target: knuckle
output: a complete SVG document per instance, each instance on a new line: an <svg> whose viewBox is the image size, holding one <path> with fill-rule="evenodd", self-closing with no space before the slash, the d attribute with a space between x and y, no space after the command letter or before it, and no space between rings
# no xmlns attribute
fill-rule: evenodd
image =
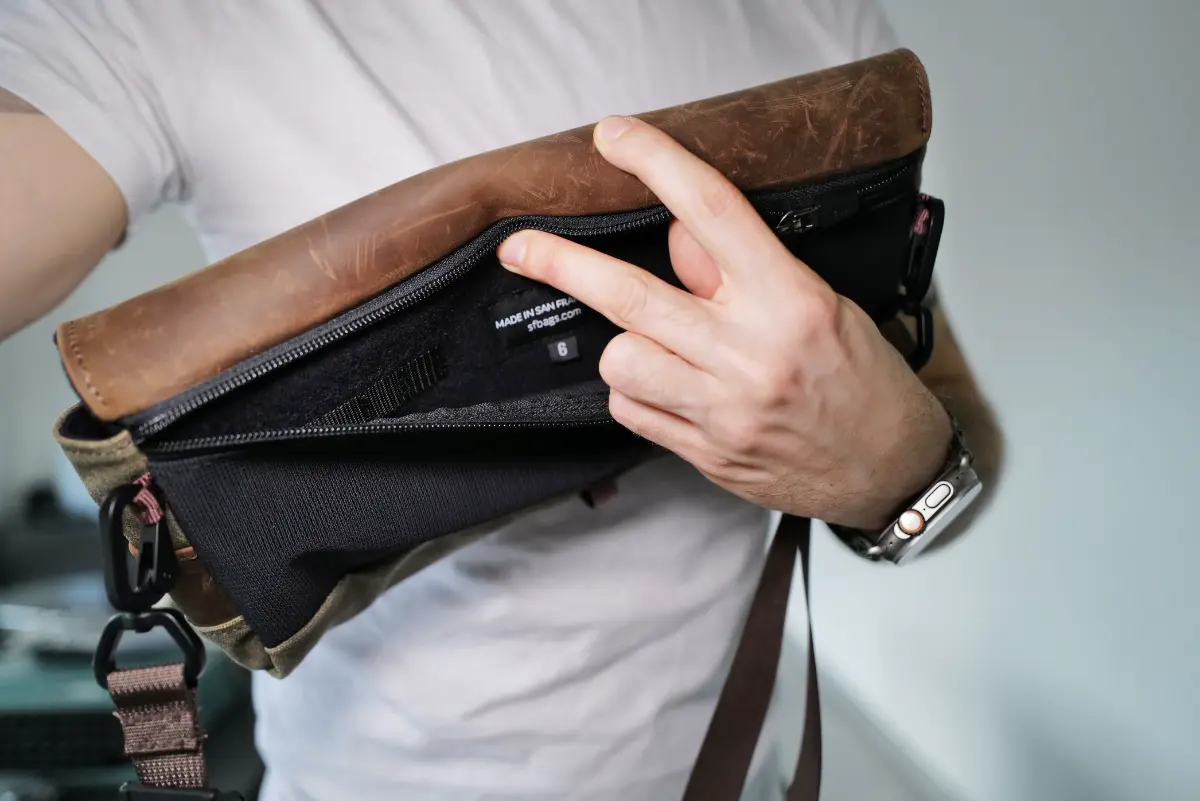
<svg viewBox="0 0 1200 801"><path fill-rule="evenodd" d="M644 311L648 303L649 287L644 277L636 274L629 275L629 280L622 281L615 300L613 310L614 320L620 327L627 327L633 324Z"/></svg>
<svg viewBox="0 0 1200 801"><path fill-rule="evenodd" d="M632 430L634 430L630 417L627 413L627 408L622 396L617 392L609 392L608 410L610 415L614 420Z"/></svg>
<svg viewBox="0 0 1200 801"><path fill-rule="evenodd" d="M780 341L765 349L760 358L744 361L739 372L742 397L750 407L760 413L786 406L793 398L797 386L801 384L803 377L802 359L797 353L797 348L790 343Z"/></svg>
<svg viewBox="0 0 1200 801"><path fill-rule="evenodd" d="M741 414L725 414L714 420L712 424L711 433L722 446L721 451L731 451L735 453L749 453L757 450L762 438L762 429L754 416Z"/></svg>
<svg viewBox="0 0 1200 801"><path fill-rule="evenodd" d="M705 456L702 463L698 466L706 473L719 478L726 478L732 475L739 468L739 463L735 460L724 454L716 453L710 453Z"/></svg>
<svg viewBox="0 0 1200 801"><path fill-rule="evenodd" d="M758 373L752 383L753 396L758 407L765 409L775 409L786 405L790 400L793 387L796 383L797 371L795 367L784 363L774 365L764 366Z"/></svg>
<svg viewBox="0 0 1200 801"><path fill-rule="evenodd" d="M799 306L796 317L799 337L805 342L836 332L839 306L836 294L827 291L819 293L810 293Z"/></svg>
<svg viewBox="0 0 1200 801"><path fill-rule="evenodd" d="M613 338L602 352L599 362L599 370L601 378L610 386L627 384L634 376L634 369L635 359L633 353L633 344L627 334L622 334Z"/></svg>
<svg viewBox="0 0 1200 801"><path fill-rule="evenodd" d="M527 234L524 264L526 269L534 272L543 279L552 279L556 276L559 257L559 251L556 242L540 235L540 231Z"/></svg>
<svg viewBox="0 0 1200 801"><path fill-rule="evenodd" d="M657 434L649 420L638 414L636 408L633 403L619 392L610 392L608 406L610 416L618 423L634 434L642 438L650 440L656 439Z"/></svg>
<svg viewBox="0 0 1200 801"><path fill-rule="evenodd" d="M700 199L708 213L715 217L721 217L726 215L736 208L741 199L741 195L735 186L722 178L709 183L701 190Z"/></svg>

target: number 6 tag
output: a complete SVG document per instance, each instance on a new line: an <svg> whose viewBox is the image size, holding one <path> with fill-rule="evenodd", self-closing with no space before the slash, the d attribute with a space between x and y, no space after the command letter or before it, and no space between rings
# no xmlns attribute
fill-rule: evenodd
<svg viewBox="0 0 1200 801"><path fill-rule="evenodd" d="M565 362L575 360L579 358L579 354L576 337L572 336L548 344L549 355L552 362Z"/></svg>

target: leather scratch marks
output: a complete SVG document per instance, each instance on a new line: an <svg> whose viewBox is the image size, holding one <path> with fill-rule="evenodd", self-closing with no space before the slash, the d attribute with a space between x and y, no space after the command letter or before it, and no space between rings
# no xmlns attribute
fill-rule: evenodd
<svg viewBox="0 0 1200 801"><path fill-rule="evenodd" d="M848 126L848 119L843 118L830 141L823 160L823 164L826 169L834 167L841 162L840 153Z"/></svg>
<svg viewBox="0 0 1200 801"><path fill-rule="evenodd" d="M315 246L311 238L307 238L308 251L313 261L321 272L331 280L336 281L338 277L336 269L330 262L325 249L334 250L326 216L322 216L318 221L322 230L323 240L321 247Z"/></svg>
<svg viewBox="0 0 1200 801"><path fill-rule="evenodd" d="M354 274L355 280L363 280L365 276L369 277L374 271L377 235L372 231L365 240L361 239L355 243L354 262Z"/></svg>
<svg viewBox="0 0 1200 801"><path fill-rule="evenodd" d="M874 88L879 84L879 76L874 71L867 71L856 84L850 96L847 101L847 108L853 110L857 110L866 99L872 96Z"/></svg>
<svg viewBox="0 0 1200 801"><path fill-rule="evenodd" d="M854 84L848 79L844 79L833 84L808 91L798 94L764 98L747 102L746 110L755 113L788 112L798 107L806 110L816 108L829 101L829 96L840 93L852 88Z"/></svg>
<svg viewBox="0 0 1200 801"><path fill-rule="evenodd" d="M427 228L433 222L452 217L465 210L470 209L479 205L474 198L466 202L424 217L414 220L402 218L388 228L386 234L390 240L404 235L411 231ZM468 235L474 235L477 231L472 230Z"/></svg>

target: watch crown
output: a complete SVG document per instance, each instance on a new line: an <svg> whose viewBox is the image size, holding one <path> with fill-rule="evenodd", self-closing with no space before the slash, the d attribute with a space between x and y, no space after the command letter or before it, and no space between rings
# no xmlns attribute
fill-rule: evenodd
<svg viewBox="0 0 1200 801"><path fill-rule="evenodd" d="M908 509L900 515L897 521L896 528L896 535L902 539L906 539L921 532L924 528L926 521L923 515L915 509Z"/></svg>

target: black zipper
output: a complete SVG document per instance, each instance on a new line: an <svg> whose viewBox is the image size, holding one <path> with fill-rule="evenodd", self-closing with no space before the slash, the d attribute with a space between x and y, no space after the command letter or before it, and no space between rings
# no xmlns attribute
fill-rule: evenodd
<svg viewBox="0 0 1200 801"><path fill-rule="evenodd" d="M908 164L898 169L894 168L863 176L830 182L815 189L807 188L773 193L759 198L756 203L761 214L781 236L803 233L811 230L827 228L852 217L863 211L874 210L905 195L890 190L913 170Z"/></svg>
<svg viewBox="0 0 1200 801"><path fill-rule="evenodd" d="M513 430L560 430L570 428L591 428L618 424L608 416L589 420L525 420L500 422L416 423L384 422L350 426L314 427L294 428L155 443L144 448L147 453L155 455L218 449L268 443L343 436L414 433L436 430L462 431L496 429Z"/></svg>
<svg viewBox="0 0 1200 801"><path fill-rule="evenodd" d="M522 229L536 229L562 236L602 236L634 230L667 222L673 215L663 205L636 211L583 217L526 216L507 219L494 224L457 251L347 313L275 347L166 402L127 419L124 423L138 444L167 428L175 421L235 389L416 304L463 276L508 236ZM760 214L782 236L828 227L860 212L879 207L904 196L909 185L901 180L915 171L911 159L866 172L798 189L760 191L747 195ZM375 426L305 429L215 438L206 447L275 440L300 431L305 436L399 430ZM176 449L163 442L154 450Z"/></svg>

